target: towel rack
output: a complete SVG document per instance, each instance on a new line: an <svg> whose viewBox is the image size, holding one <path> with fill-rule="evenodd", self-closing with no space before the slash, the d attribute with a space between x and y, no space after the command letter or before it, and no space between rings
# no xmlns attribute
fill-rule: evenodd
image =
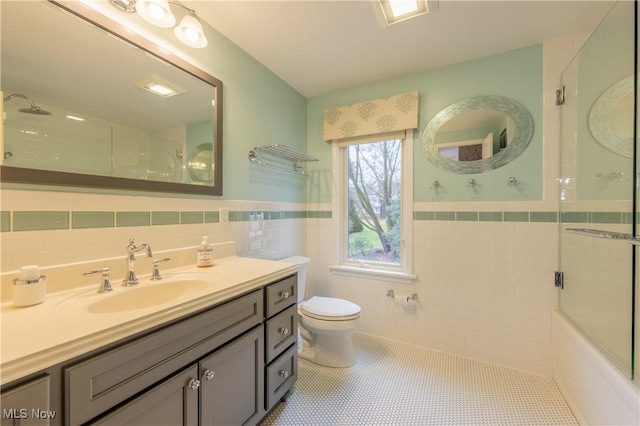
<svg viewBox="0 0 640 426"><path fill-rule="evenodd" d="M593 237L602 239L615 240L628 243L635 245L640 245L640 239L635 237L631 234L612 232L602 230L582 228L566 228L566 232L567 231L571 233Z"/></svg>
<svg viewBox="0 0 640 426"><path fill-rule="evenodd" d="M303 162L319 161L314 157L281 144L272 144L267 146L255 146L254 149L250 150L248 156L249 160L258 164L264 167L271 168L295 174L307 176L303 166L299 164ZM293 163L290 167L280 164L273 164L266 161L264 157L275 159L283 159Z"/></svg>

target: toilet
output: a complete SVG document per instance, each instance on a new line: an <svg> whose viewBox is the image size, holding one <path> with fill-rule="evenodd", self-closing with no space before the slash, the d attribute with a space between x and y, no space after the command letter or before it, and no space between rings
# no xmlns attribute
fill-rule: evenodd
<svg viewBox="0 0 640 426"><path fill-rule="evenodd" d="M298 356L318 364L333 367L349 367L355 364L355 359L352 340L352 334L360 325L360 316L361 308L356 304L343 299L315 296L305 299L307 287L307 273L311 259L300 256L295 256L281 260L299 265L298 280Z"/></svg>

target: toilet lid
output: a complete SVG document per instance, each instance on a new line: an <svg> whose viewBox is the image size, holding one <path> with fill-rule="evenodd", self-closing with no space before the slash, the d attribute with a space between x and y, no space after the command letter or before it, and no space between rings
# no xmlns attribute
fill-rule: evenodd
<svg viewBox="0 0 640 426"><path fill-rule="evenodd" d="M302 311L315 317L336 318L344 319L344 317L351 317L359 315L361 310L360 306L351 302L341 299L325 297L313 296L312 298L302 304L301 307Z"/></svg>

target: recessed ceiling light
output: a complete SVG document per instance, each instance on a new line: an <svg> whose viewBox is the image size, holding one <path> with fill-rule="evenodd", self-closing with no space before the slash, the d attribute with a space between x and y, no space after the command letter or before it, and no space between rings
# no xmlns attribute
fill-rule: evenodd
<svg viewBox="0 0 640 426"><path fill-rule="evenodd" d="M437 8L436 0L429 1L425 0L379 0L385 19L389 25L423 14L435 11Z"/></svg>
<svg viewBox="0 0 640 426"><path fill-rule="evenodd" d="M157 95L167 98L173 96L186 92L186 90L175 84L169 81L153 74L140 80L135 83L136 86L146 90Z"/></svg>

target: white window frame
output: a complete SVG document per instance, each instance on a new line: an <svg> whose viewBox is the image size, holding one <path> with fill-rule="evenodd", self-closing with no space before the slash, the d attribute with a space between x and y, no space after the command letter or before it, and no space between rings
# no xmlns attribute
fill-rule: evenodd
<svg viewBox="0 0 640 426"><path fill-rule="evenodd" d="M336 265L330 267L330 271L335 274L400 283L411 284L416 277L413 273L413 150L414 146L413 129L332 141L333 198L332 205L332 216L336 233ZM348 261L346 253L347 247L346 240L347 236L347 205L346 146L395 139L402 139L402 196L401 202L402 210L402 252L400 265L383 265L364 262Z"/></svg>

